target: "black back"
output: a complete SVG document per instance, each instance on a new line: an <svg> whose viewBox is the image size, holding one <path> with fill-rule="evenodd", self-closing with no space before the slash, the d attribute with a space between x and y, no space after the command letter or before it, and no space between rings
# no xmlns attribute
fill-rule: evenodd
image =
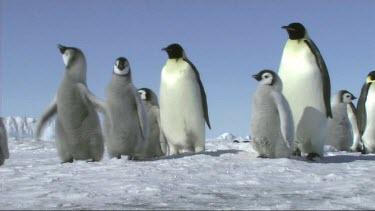
<svg viewBox="0 0 375 211"><path fill-rule="evenodd" d="M365 104L367 100L368 91L372 83L371 82L369 83L365 82L365 83L362 87L360 96L358 100L357 107L357 122L359 131L361 136L363 135L366 125L367 117L366 113L366 109Z"/></svg>
<svg viewBox="0 0 375 211"><path fill-rule="evenodd" d="M201 96L202 106L204 113L204 117L207 124L210 129L211 129L211 127L208 114L208 109L206 95L203 85L201 81L199 73L196 68L191 61L186 58L182 59L189 64L191 66L195 73L197 80L198 83L200 88Z"/></svg>
<svg viewBox="0 0 375 211"><path fill-rule="evenodd" d="M330 101L331 95L331 90L330 79L326 65L321 54L319 50L313 41L309 39L310 40L304 40L304 41L308 46L314 55L318 66L320 70L323 86L323 93L324 101L326 109L326 116L332 118L332 114Z"/></svg>

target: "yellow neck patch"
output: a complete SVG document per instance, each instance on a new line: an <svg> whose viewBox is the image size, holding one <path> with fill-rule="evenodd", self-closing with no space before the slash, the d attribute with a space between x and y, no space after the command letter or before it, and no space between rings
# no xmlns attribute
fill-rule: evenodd
<svg viewBox="0 0 375 211"><path fill-rule="evenodd" d="M375 81L371 79L371 76L368 76L366 80L366 83L370 83Z"/></svg>

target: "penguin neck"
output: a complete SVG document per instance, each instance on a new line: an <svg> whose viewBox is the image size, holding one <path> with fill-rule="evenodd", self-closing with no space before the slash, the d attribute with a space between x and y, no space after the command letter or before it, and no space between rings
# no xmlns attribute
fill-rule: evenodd
<svg viewBox="0 0 375 211"><path fill-rule="evenodd" d="M292 42L298 42L299 43L305 40L310 40L311 39L308 34L307 32L306 32L303 38L297 39L290 39L287 41Z"/></svg>
<svg viewBox="0 0 375 211"><path fill-rule="evenodd" d="M124 76L118 75L114 73L112 78L112 82L115 84L127 84L132 83L132 79L130 73L127 75L122 75Z"/></svg>
<svg viewBox="0 0 375 211"><path fill-rule="evenodd" d="M86 74L87 70L86 61L84 60L77 62L72 65L71 66L66 68L65 76L67 77L74 82L79 83L77 82L86 84Z"/></svg>
<svg viewBox="0 0 375 211"><path fill-rule="evenodd" d="M175 64L180 62L183 61L183 58L170 58L167 60L167 64Z"/></svg>

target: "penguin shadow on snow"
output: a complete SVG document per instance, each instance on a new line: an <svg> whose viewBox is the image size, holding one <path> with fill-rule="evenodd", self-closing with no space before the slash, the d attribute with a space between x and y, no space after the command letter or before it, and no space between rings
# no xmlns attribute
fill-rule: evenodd
<svg viewBox="0 0 375 211"><path fill-rule="evenodd" d="M197 155L208 155L214 157L218 157L224 154L237 154L241 152L243 152L243 150L229 149L227 150L208 151L205 151L197 153L184 153L167 156L163 156L158 158L148 158L136 160L132 160L135 161L151 161L164 160L175 159L192 156Z"/></svg>
<svg viewBox="0 0 375 211"><path fill-rule="evenodd" d="M329 163L348 163L356 161L375 161L375 154L361 155L353 155L347 154L349 155L341 155L327 156L315 163L331 164Z"/></svg>
<svg viewBox="0 0 375 211"><path fill-rule="evenodd" d="M359 155L347 154L343 154L345 155L336 155L326 156L322 158L317 159L312 161L305 158L306 157L294 156L293 156L289 158L293 160L316 164L331 164L338 163L336 164L345 163L349 163L357 161L375 161L375 154Z"/></svg>

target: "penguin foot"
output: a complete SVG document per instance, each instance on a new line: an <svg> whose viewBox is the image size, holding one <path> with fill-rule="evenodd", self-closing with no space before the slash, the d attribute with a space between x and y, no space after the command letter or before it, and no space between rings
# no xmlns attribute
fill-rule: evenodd
<svg viewBox="0 0 375 211"><path fill-rule="evenodd" d="M73 163L73 158L72 158L68 160L66 160L61 162L61 164L68 163Z"/></svg>
<svg viewBox="0 0 375 211"><path fill-rule="evenodd" d="M300 148L296 148L293 152L293 156L301 156L302 155L300 150L298 149Z"/></svg>
<svg viewBox="0 0 375 211"><path fill-rule="evenodd" d="M85 161L89 163L94 162L98 162L100 160L92 159L90 160Z"/></svg>
<svg viewBox="0 0 375 211"><path fill-rule="evenodd" d="M360 152L362 153L360 154L367 154L365 145L362 143L362 148Z"/></svg>
<svg viewBox="0 0 375 211"><path fill-rule="evenodd" d="M307 156L307 160L314 161L314 158L318 158L316 157L320 158L320 155L316 153L309 153Z"/></svg>

